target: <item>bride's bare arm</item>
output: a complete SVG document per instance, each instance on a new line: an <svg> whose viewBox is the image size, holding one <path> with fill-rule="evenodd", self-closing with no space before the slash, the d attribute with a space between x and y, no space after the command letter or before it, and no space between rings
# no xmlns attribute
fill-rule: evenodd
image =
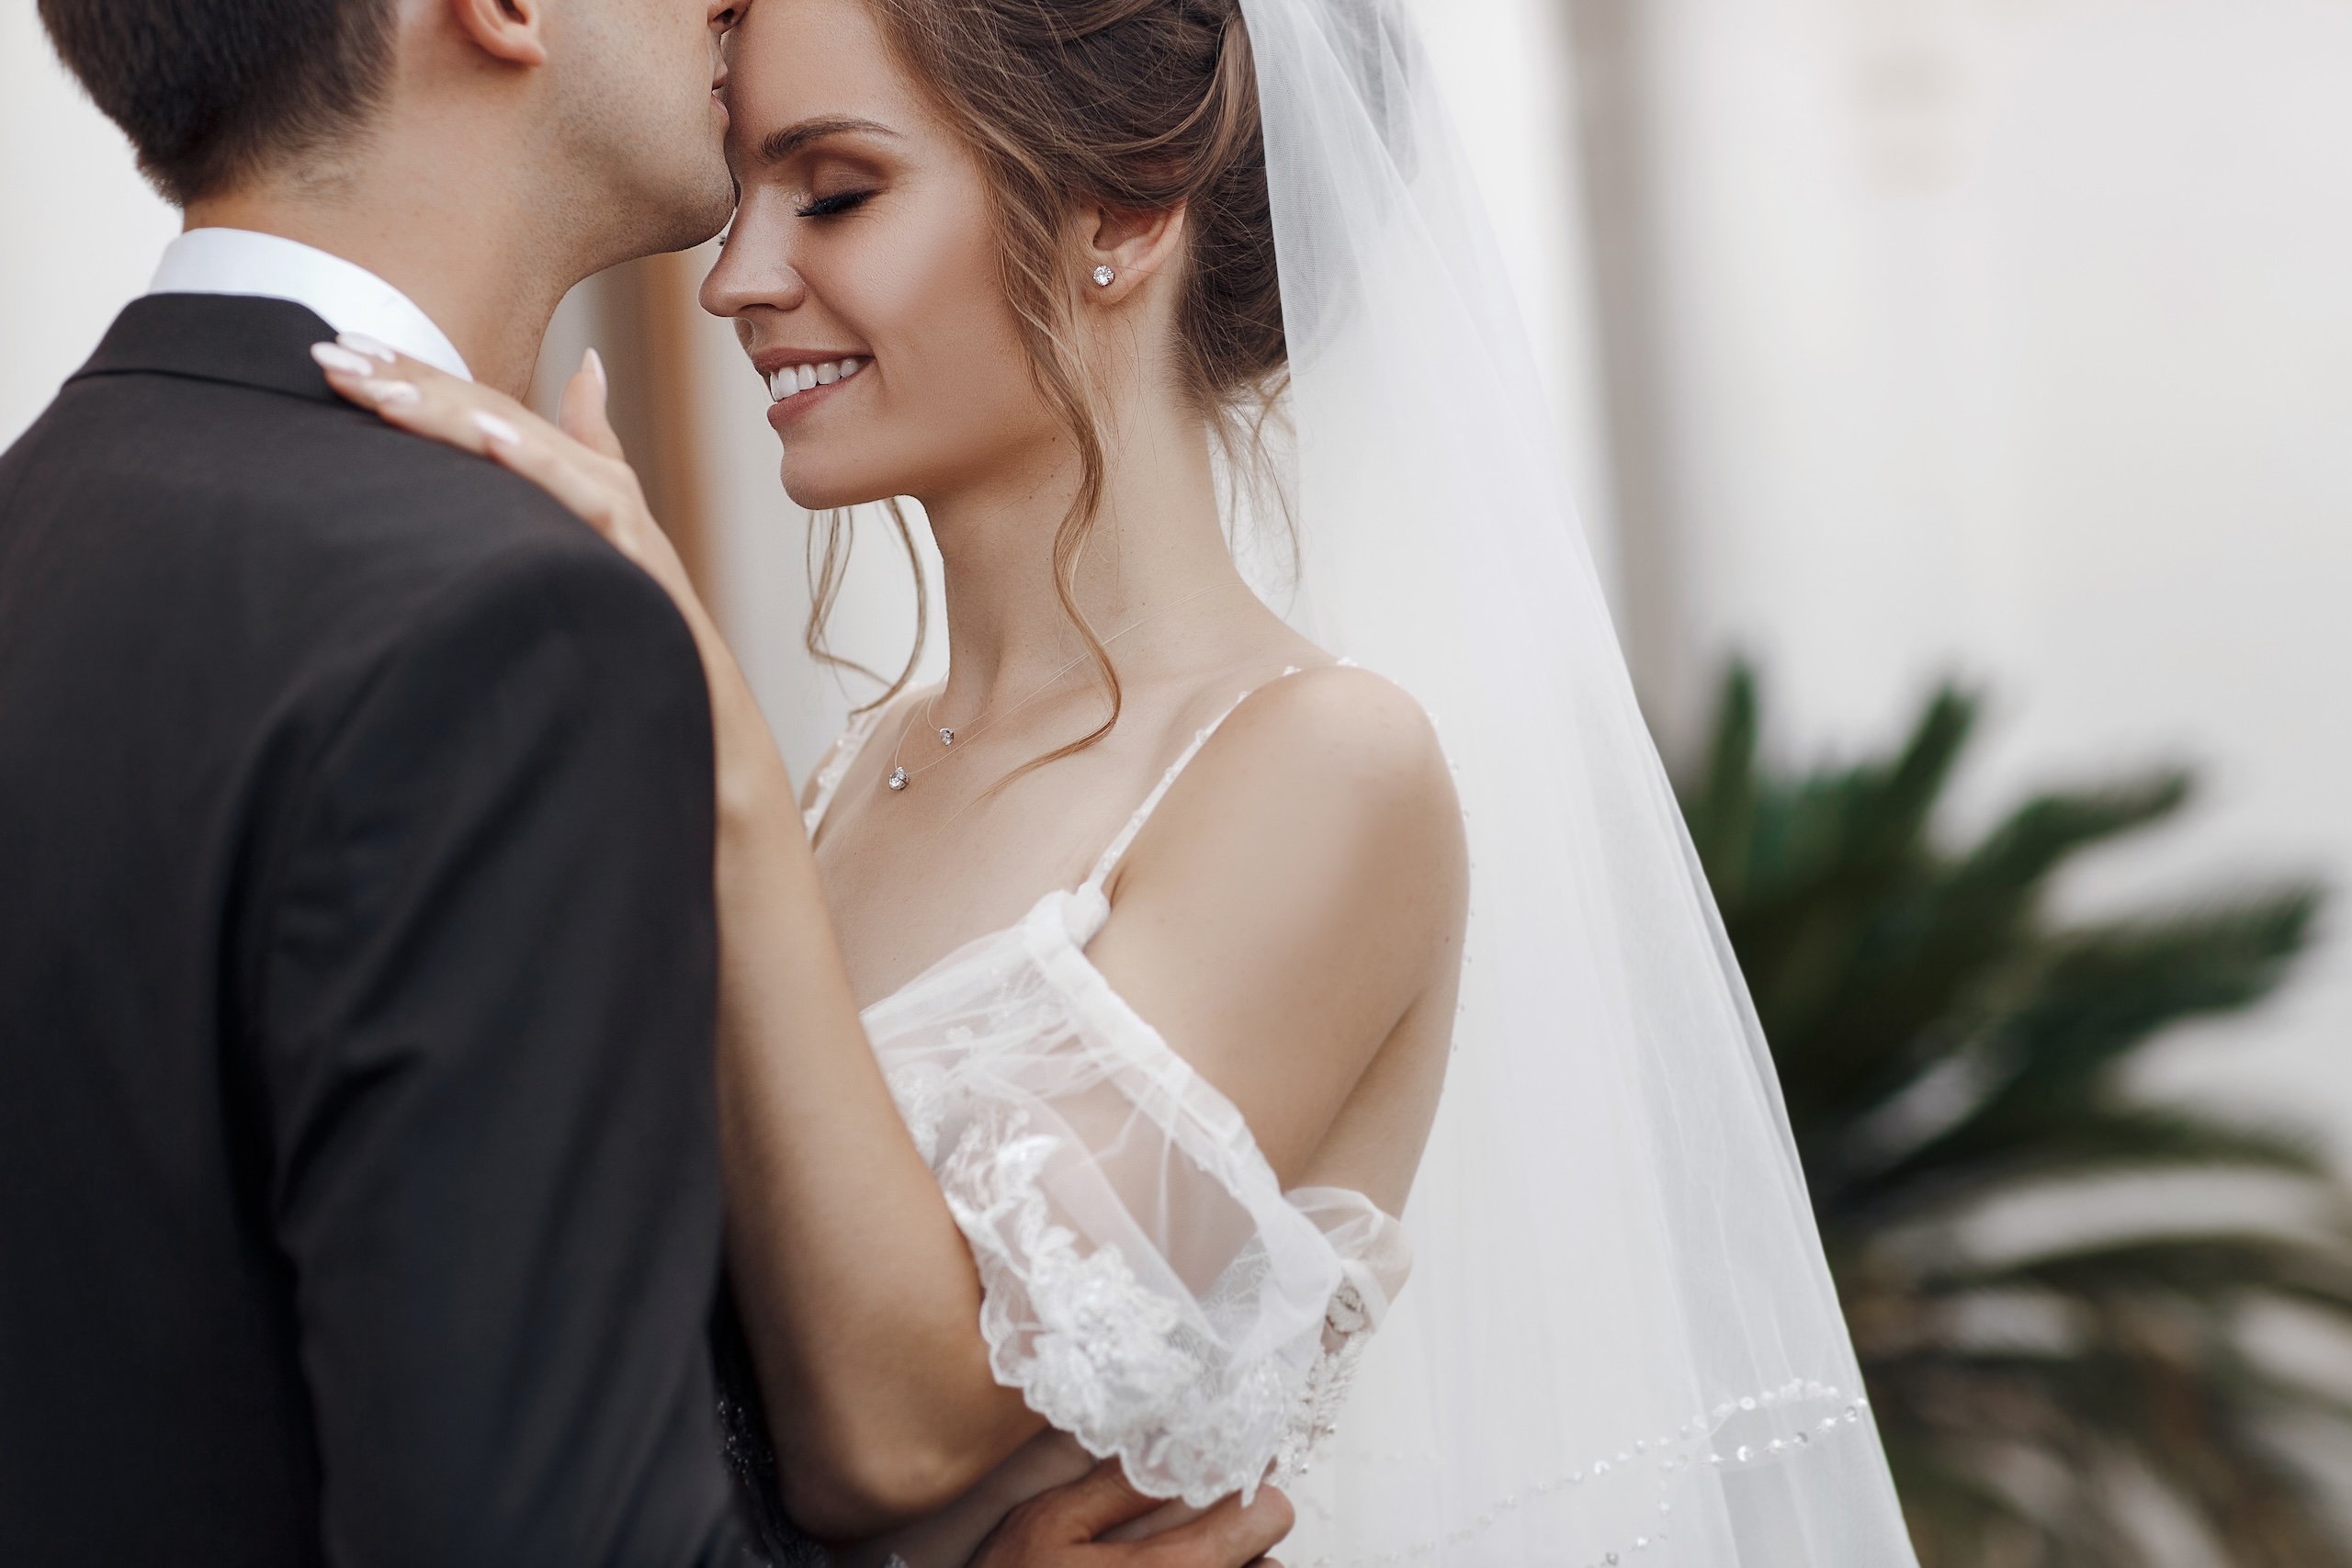
<svg viewBox="0 0 2352 1568"><path fill-rule="evenodd" d="M846 1537L874 1533L951 1501L1043 1425L1015 1393L996 1384L979 1330L980 1286L971 1258L934 1179L905 1131L859 1023L790 788L778 763L764 781L748 767L722 784L718 888L722 932L719 1080L723 1142L731 1193L775 1194L775 1201L740 1202L729 1217L730 1255L771 1407L795 1413L777 1434L786 1499L806 1529Z"/></svg>
<svg viewBox="0 0 2352 1568"><path fill-rule="evenodd" d="M1043 1426L1016 1393L996 1384L978 1328L980 1289L970 1253L892 1100L853 1002L787 772L742 675L652 517L605 420L601 367L586 368L567 391L562 431L499 395L405 359L370 365L321 355L335 389L404 428L483 454L547 489L668 589L695 637L711 689L719 797L717 888L721 939L719 1081L722 1146L730 1193L768 1196L734 1203L729 1218L730 1265L780 1452L780 1485L798 1522L818 1536L848 1539L877 1533L949 1502Z"/></svg>

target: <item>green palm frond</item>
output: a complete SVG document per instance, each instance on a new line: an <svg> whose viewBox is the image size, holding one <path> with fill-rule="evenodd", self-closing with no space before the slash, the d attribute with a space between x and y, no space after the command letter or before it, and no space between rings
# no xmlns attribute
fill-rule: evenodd
<svg viewBox="0 0 2352 1568"><path fill-rule="evenodd" d="M1786 1103L1906 1508L1926 1568L2120 1568L2144 1561L2128 1483L2160 1487L2239 1568L2352 1568L2352 1539L2285 1433L2314 1421L2352 1435L2352 1404L2266 1371L2247 1349L2249 1313L2277 1303L2320 1314L2352 1337L2352 1210L2317 1141L2302 1132L2200 1106L2153 1103L2132 1092L2128 1072L2149 1044L2180 1024L2243 1012L2273 994L2312 939L2323 895L2305 883L2207 897L2136 919L2064 925L2049 914L2049 885L2079 853L2172 820L2191 797L2190 776L2177 768L2029 798L1971 843L1939 838L1939 807L1978 721L1976 699L1952 686L1934 694L1904 742L1884 758L1784 776L1763 763L1758 682L1745 667L1728 678L1711 748L1683 795L1685 814L1775 1053ZM2312 1196L2324 1220L2298 1233L2255 1211L2239 1225L2172 1232L2120 1231L2018 1258L1985 1257L1949 1243L1951 1224L2074 1182L2192 1179L2250 1172Z"/></svg>
<svg viewBox="0 0 2352 1568"><path fill-rule="evenodd" d="M2307 1241L2245 1231L2182 1233L2113 1240L2007 1262L1962 1262L1923 1274L1923 1286L1939 1292L1982 1290L2030 1290L2050 1292L2082 1303L2173 1297L2221 1308L2257 1296L2297 1302L2352 1316L2352 1248L2338 1237L2334 1247L2314 1247Z"/></svg>

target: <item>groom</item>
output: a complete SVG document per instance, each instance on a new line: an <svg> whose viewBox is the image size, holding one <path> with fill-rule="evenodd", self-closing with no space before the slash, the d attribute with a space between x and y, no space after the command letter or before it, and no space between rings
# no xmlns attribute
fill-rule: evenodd
<svg viewBox="0 0 2352 1568"><path fill-rule="evenodd" d="M711 732L695 649L662 592L536 490L491 465L401 434L331 395L306 350L335 331L520 391L553 306L575 280L620 260L701 242L729 216L717 46L741 8L696 0L40 0L54 44L187 220L155 276L0 468L0 1564L666 1568L747 1560L718 1453L707 1324L718 1280L720 1193L714 1129ZM1102 1474L1023 1510L974 1568L1122 1568L1140 1553L1088 1539L1137 1508ZM1162 1539L1164 1568L1237 1568L1280 1530L1269 1513Z"/></svg>

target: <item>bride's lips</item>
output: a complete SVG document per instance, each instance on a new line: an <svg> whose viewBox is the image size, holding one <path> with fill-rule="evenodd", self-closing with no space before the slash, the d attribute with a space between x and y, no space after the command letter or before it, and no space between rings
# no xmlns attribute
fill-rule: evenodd
<svg viewBox="0 0 2352 1568"><path fill-rule="evenodd" d="M781 431L786 423L804 418L820 404L832 400L871 366L870 355L831 350L773 349L753 355L752 366L767 385L772 402L768 417L770 424Z"/></svg>

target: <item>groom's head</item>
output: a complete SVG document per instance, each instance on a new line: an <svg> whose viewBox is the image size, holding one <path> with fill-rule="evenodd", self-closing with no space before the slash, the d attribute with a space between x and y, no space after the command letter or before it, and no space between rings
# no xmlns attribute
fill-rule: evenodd
<svg viewBox="0 0 2352 1568"><path fill-rule="evenodd" d="M708 0L39 0L39 9L61 57L131 141L142 169L167 197L183 208L256 190L335 195L374 167L420 164L456 179L468 160L528 164L553 201L643 230L644 249L670 248L701 239L722 224L732 198L711 91L718 40L747 0L715 5Z"/></svg>

